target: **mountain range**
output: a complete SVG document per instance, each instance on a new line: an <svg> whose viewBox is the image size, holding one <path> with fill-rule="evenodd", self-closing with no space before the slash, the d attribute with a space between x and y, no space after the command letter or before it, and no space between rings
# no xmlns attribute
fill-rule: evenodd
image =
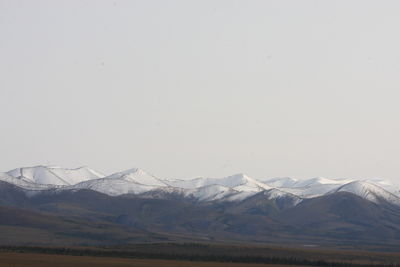
<svg viewBox="0 0 400 267"><path fill-rule="evenodd" d="M281 243L339 245L381 245L390 246L400 244L400 188L384 180L329 179L320 177L302 180L288 178L255 179L241 173L221 178L163 179L136 168L107 175L86 167L71 169L47 166L20 167L0 174L0 233L3 237L0 242L4 244L90 244L129 243L160 240L202 240Z"/></svg>

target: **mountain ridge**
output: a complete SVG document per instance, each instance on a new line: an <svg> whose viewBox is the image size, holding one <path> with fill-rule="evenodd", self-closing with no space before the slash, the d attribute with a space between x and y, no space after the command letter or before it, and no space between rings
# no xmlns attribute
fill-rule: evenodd
<svg viewBox="0 0 400 267"><path fill-rule="evenodd" d="M86 166L70 169L53 166L38 165L31 167L20 167L4 173L0 173L0 180L13 184L25 190L29 194L39 194L43 192L58 192L66 190L92 190L112 196L127 195L131 194L149 197L153 196L158 198L171 196L195 199L201 202L210 202L214 201L227 202L237 202L253 196L260 192L270 195L270 199L293 196L299 200L293 201L293 205L299 204L302 199L308 199L343 191L357 195L369 201L376 202L382 200L400 206L400 200L399 196L387 190L381 186L390 186L386 181L376 179L372 181L358 181L354 179L330 179L321 177L299 180L287 177L257 180L241 173L219 178L207 178L201 177L187 180L177 179L162 179L150 174L140 168L133 168L107 175L102 174ZM400 192L399 188L394 190L396 192Z"/></svg>

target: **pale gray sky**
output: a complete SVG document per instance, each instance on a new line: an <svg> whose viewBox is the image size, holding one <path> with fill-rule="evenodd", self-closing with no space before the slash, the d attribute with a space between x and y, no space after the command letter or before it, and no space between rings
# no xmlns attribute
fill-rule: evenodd
<svg viewBox="0 0 400 267"><path fill-rule="evenodd" d="M22 166L49 164L71 167L86 165L106 173L134 167L143 168L160 177L181 178L201 175L218 177L243 171L253 177L293 176L298 178L314 176L400 179L400 34L400 1L281 1L164 1L30 1L0 0L0 159L0 171Z"/></svg>

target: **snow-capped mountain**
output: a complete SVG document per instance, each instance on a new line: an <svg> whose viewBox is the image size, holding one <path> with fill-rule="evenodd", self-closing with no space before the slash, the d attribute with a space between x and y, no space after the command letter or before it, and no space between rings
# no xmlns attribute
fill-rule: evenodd
<svg viewBox="0 0 400 267"><path fill-rule="evenodd" d="M238 191L250 191L257 192L273 188L268 185L254 179L244 174L236 174L231 176L220 178L197 178L190 180L172 180L170 181L166 180L165 183L171 186L185 188L190 189L197 188L210 185L219 185L228 187Z"/></svg>
<svg viewBox="0 0 400 267"><path fill-rule="evenodd" d="M345 185L350 185L359 181L352 179L333 179L321 177L316 177L311 179L301 180L297 180L290 178L274 178L266 181L266 183L271 182L269 185L273 185L283 191L288 192L303 198L312 198L335 192L341 188L349 188ZM398 187L389 182L385 180L379 179L373 179L369 180L364 181L378 188L383 189L400 198L400 191Z"/></svg>
<svg viewBox="0 0 400 267"><path fill-rule="evenodd" d="M280 190L299 196L303 198L312 198L324 195L329 192L341 186L340 184L316 184L316 185L301 187L279 187Z"/></svg>
<svg viewBox="0 0 400 267"><path fill-rule="evenodd" d="M130 181L145 185L154 186L166 186L166 184L156 177L148 173L141 169L136 168L132 168L124 171L115 173L106 177L106 178L115 179L123 179L127 181Z"/></svg>
<svg viewBox="0 0 400 267"><path fill-rule="evenodd" d="M57 187L57 186L49 184L39 184L22 179L16 178L7 173L0 173L0 181L6 182L17 186L23 189L30 190L44 190L53 188Z"/></svg>
<svg viewBox="0 0 400 267"><path fill-rule="evenodd" d="M138 194L153 190L157 187L154 186L141 184L124 177L118 178L108 178L104 178L86 181L70 186L58 189L61 190L82 189L86 189L95 191L109 195L114 196L122 195L127 194Z"/></svg>
<svg viewBox="0 0 400 267"><path fill-rule="evenodd" d="M302 198L298 196L281 190L274 188L263 192L268 198L272 200L289 199L293 202L293 205L297 205L298 204L303 200Z"/></svg>
<svg viewBox="0 0 400 267"><path fill-rule="evenodd" d="M119 172L103 178L89 180L84 182L78 183L66 189L74 188L75 189L88 189L96 191L113 196L127 194L138 194L146 192L161 187L168 186L157 178L149 174L142 170L137 168L133 168L125 171Z"/></svg>
<svg viewBox="0 0 400 267"><path fill-rule="evenodd" d="M400 197L400 187L397 185L393 183L393 182L378 178L376 178L367 180L366 181L376 185L397 196L398 197Z"/></svg>
<svg viewBox="0 0 400 267"><path fill-rule="evenodd" d="M104 175L91 169L87 167L81 167L74 169L69 169L57 167L41 166L37 166L33 167L29 167L17 168L6 173L17 179L37 184L60 185L72 185L80 182L89 180L94 179L103 178Z"/></svg>
<svg viewBox="0 0 400 267"><path fill-rule="evenodd" d="M322 177L317 177L303 180L299 180L288 177L278 178L267 179L261 180L266 183L285 192L291 193L295 195L299 196L303 198L312 198L316 197L321 196L331 191L340 186L355 180L350 179L330 179Z"/></svg>
<svg viewBox="0 0 400 267"><path fill-rule="evenodd" d="M354 194L362 198L366 199L375 203L380 203L381 201L385 201L392 204L400 205L400 198L386 190L376 185L366 181L355 181L344 185L333 191L328 193L345 192Z"/></svg>
<svg viewBox="0 0 400 267"><path fill-rule="evenodd" d="M285 199L297 206L304 198L312 198L344 191L354 194L372 202L377 203L382 200L400 206L400 197L395 195L400 193L399 188L384 180L378 179L363 181L356 181L352 179L332 179L320 177L302 180L295 179L288 177L256 180L244 174L237 174L220 178L198 178L187 180L180 180L162 179L137 168L133 168L106 176L87 167L82 167L74 169L68 169L57 167L41 166L17 168L6 173L0 173L0 181L12 184L37 195L42 191L59 192L69 190L79 190L83 189L92 190L112 196L131 194L149 198L186 198L201 202L235 202L242 201L263 192L263 199L275 200Z"/></svg>
<svg viewBox="0 0 400 267"><path fill-rule="evenodd" d="M278 178L257 180L244 174L238 174L220 178L200 178L184 180L164 179L150 174L143 170L135 168L105 176L88 168L66 169L55 167L38 166L16 169L8 172L0 173L0 226L6 225L3 230L6 235L10 225L23 227L22 233L37 226L41 233L46 229L55 230L54 234L68 230L76 236L81 233L84 238L93 236L96 245L99 239L108 238L113 244L123 241L130 232L139 233L139 239L156 230L155 240L159 242L159 233L166 233L168 237L178 236L180 241L182 237L208 237L249 241L261 242L275 240L303 244L304 240L329 240L329 246L334 238L336 243L350 242L361 243L368 239L375 249L375 244L387 240L388 244L400 244L400 198L391 192L397 192L399 188L381 179L358 181L350 179L315 178L307 179ZM52 227L57 220L61 223L59 228ZM111 227L117 230L102 234ZM129 239L137 243L137 237ZM64 221L70 215L71 220ZM82 242L87 245L87 239Z"/></svg>
<svg viewBox="0 0 400 267"><path fill-rule="evenodd" d="M295 186L298 181L297 179L294 179L290 177L275 177L277 178L263 179L257 179L260 181L270 186L278 188L285 187L290 187L288 188Z"/></svg>
<svg viewBox="0 0 400 267"><path fill-rule="evenodd" d="M317 177L313 178L299 181L296 182L293 187L308 187L320 185L328 185L326 184L333 185L341 185L355 181L352 179L331 179L323 177Z"/></svg>
<svg viewBox="0 0 400 267"><path fill-rule="evenodd" d="M224 199L224 198L238 194L239 192L229 187L221 185L215 184L210 184L212 185L208 185L194 189L191 189L186 192L186 196L190 196L200 201L212 201Z"/></svg>

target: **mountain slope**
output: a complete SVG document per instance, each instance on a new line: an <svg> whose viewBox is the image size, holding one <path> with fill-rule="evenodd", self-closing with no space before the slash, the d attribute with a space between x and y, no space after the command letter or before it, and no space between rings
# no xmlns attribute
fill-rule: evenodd
<svg viewBox="0 0 400 267"><path fill-rule="evenodd" d="M321 236L343 240L358 242L357 240L375 240L375 242L384 242L384 239L400 239L400 209L395 206L382 206L363 198L348 192L342 191L311 199L306 199L292 209L284 210L276 217L286 225L296 228L295 233L300 232L305 233L310 236Z"/></svg>

